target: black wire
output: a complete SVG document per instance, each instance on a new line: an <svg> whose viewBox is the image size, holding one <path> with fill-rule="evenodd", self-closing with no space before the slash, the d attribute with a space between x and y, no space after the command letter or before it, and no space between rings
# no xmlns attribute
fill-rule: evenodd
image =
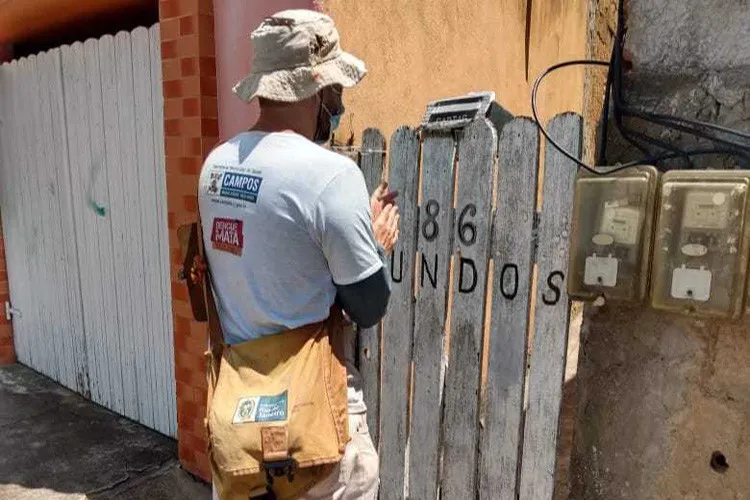
<svg viewBox="0 0 750 500"><path fill-rule="evenodd" d="M597 164L602 165L608 164L607 157L608 129L610 101L613 76L613 66L610 64L607 74L607 78L605 86L604 105L603 103L600 127L600 134L597 146ZM614 52L616 49L613 45L613 52L612 57L614 57Z"/></svg>
<svg viewBox="0 0 750 500"><path fill-rule="evenodd" d="M536 80L532 89L531 98L531 105L533 118L547 142L567 158L583 169L596 176L611 175L625 169L640 165L657 163L663 160L673 159L687 155L691 157L713 154L722 154L744 156L748 155L732 149L712 148L706 148L676 153L663 154L629 162L619 165L615 168L604 172L598 170L594 167L583 162L570 153L557 143L549 134L542 124L539 118L537 103L538 88L546 76L559 69L570 66L587 65L610 66L610 62L586 59L561 62L546 69Z"/></svg>
<svg viewBox="0 0 750 500"><path fill-rule="evenodd" d="M675 153L681 153L687 164L691 168L695 168L689 156L681 149L668 143L630 128L623 121L623 114L621 106L622 100L622 62L625 31L622 2L618 11L618 18L615 37L612 49L610 72L614 75L612 84L614 88L614 110L615 124L620 135L643 153L647 157L654 156L639 140L658 147L663 151L671 151ZM663 170L662 161L658 161L654 163L658 169Z"/></svg>

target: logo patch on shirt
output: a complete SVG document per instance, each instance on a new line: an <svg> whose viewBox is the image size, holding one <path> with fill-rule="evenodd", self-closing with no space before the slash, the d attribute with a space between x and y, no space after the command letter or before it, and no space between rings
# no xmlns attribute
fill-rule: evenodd
<svg viewBox="0 0 750 500"><path fill-rule="evenodd" d="M224 172L222 182L221 180L220 196L237 199L254 203L257 202L260 188L262 182L262 178L257 176L230 172Z"/></svg>
<svg viewBox="0 0 750 500"><path fill-rule="evenodd" d="M234 219L218 218L214 218L211 237L212 247L217 250L225 251L237 255L241 255L244 247L243 226L243 221Z"/></svg>
<svg viewBox="0 0 750 500"><path fill-rule="evenodd" d="M238 424L258 422L277 422L287 420L288 392L286 391L281 394L274 396L260 396L244 397L239 399L234 414L232 424Z"/></svg>

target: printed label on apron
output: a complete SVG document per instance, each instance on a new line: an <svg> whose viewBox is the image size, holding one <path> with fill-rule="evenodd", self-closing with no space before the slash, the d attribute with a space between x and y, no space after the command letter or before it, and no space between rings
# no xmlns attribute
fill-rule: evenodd
<svg viewBox="0 0 750 500"><path fill-rule="evenodd" d="M212 247L217 250L224 251L237 255L241 255L244 246L243 229L243 223L241 220L221 218L214 218L211 236Z"/></svg>
<svg viewBox="0 0 750 500"><path fill-rule="evenodd" d="M232 423L237 424L257 422L278 422L287 420L288 392L286 391L281 394L274 396L260 396L244 397L239 399L237 404Z"/></svg>

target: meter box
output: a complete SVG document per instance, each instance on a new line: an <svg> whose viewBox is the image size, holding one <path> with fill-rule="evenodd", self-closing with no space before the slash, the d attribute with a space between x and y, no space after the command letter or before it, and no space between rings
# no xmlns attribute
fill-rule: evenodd
<svg viewBox="0 0 750 500"><path fill-rule="evenodd" d="M673 171L665 174L661 186L652 265L652 307L659 309L710 317L738 318L742 311L745 294L749 244L747 225L748 215L748 189L750 185L750 172L738 171L709 171Z"/></svg>
<svg viewBox="0 0 750 500"><path fill-rule="evenodd" d="M656 194L658 183L658 172L653 166L638 166L606 175L596 175L582 171L577 177L575 190L569 267L568 292L571 297L583 300L593 300L599 297L621 301L643 301L647 292L649 264ZM598 168L602 172L607 172L608 168Z"/></svg>

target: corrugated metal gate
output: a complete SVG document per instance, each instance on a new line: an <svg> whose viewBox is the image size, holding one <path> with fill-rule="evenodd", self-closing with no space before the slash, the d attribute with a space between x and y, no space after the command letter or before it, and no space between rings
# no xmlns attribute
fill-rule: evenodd
<svg viewBox="0 0 750 500"><path fill-rule="evenodd" d="M162 79L158 25L59 48L0 66L0 200L12 305L20 312L12 316L18 360L110 409L169 435L176 435L176 411L164 154Z"/></svg>

